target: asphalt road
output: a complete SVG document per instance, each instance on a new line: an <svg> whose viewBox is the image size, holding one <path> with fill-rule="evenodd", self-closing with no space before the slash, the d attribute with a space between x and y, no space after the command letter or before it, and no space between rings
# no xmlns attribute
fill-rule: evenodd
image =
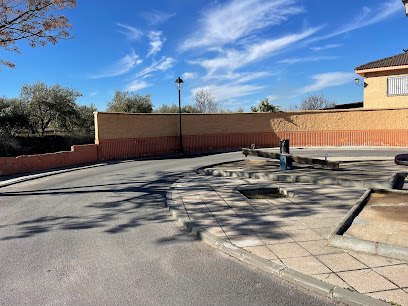
<svg viewBox="0 0 408 306"><path fill-rule="evenodd" d="M241 153L229 153L197 158L130 161L60 174L0 188L0 305L322 305L333 304L329 300L293 286L259 270L246 265L210 247L184 231L170 216L165 204L165 194L169 186L180 177L181 173L203 165L241 158Z"/></svg>

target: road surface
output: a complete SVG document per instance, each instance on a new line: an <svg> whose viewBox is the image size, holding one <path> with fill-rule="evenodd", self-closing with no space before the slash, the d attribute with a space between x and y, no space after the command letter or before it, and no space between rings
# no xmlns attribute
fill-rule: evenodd
<svg viewBox="0 0 408 306"><path fill-rule="evenodd" d="M127 161L55 175L0 188L0 305L332 305L331 301L289 284L266 273L246 265L210 247L184 231L170 216L165 205L165 194L170 185L186 171L209 164L243 158L241 153L226 153L218 155L173 159Z"/></svg>

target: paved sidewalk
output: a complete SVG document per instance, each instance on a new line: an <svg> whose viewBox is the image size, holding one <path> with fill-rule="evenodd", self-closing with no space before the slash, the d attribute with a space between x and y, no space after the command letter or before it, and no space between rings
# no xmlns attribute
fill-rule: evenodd
<svg viewBox="0 0 408 306"><path fill-rule="evenodd" d="M327 236L366 190L362 188L347 188L340 186L322 186L303 183L276 182L257 180L230 178L221 178L191 174L176 183L172 196L173 203L180 209L184 209L193 222L215 235L258 256L326 282L380 299L408 306L408 262L371 255L327 247ZM236 190L240 187L256 186L281 187L294 196L264 200L249 200Z"/></svg>

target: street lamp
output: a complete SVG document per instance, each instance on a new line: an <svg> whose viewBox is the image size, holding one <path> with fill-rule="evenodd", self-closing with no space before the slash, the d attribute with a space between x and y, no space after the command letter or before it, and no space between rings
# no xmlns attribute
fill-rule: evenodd
<svg viewBox="0 0 408 306"><path fill-rule="evenodd" d="M178 78L175 82L176 89L178 90L179 98L179 134L180 152L184 154L184 150L182 140L182 134L181 115L181 97L180 93L182 88L184 84L183 80L179 77Z"/></svg>
<svg viewBox="0 0 408 306"><path fill-rule="evenodd" d="M359 84L360 80L361 79L357 78L355 79L355 83L357 86L364 87L364 88L367 87L367 83L364 82L363 84Z"/></svg>
<svg viewBox="0 0 408 306"><path fill-rule="evenodd" d="M402 0L403 5L404 3L405 9L406 16L408 16L408 0Z"/></svg>

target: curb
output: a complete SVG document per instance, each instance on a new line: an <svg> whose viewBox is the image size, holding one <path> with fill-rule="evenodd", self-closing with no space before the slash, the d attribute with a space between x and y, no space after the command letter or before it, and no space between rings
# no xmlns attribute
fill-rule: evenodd
<svg viewBox="0 0 408 306"><path fill-rule="evenodd" d="M6 180L2 181L0 181L0 188L12 185L19 183L28 181L40 178L56 175L63 173L71 172L79 170L99 167L107 165L106 163L98 163L100 164L88 165L76 166L72 168L57 170L59 169L53 170L48 170L45 172L36 172L26 175L24 175Z"/></svg>
<svg viewBox="0 0 408 306"><path fill-rule="evenodd" d="M193 234L214 248L219 250L243 262L251 265L280 278L326 297L336 302L345 303L349 305L373 305L371 306L389 305L389 304L371 297L333 285L296 271L279 264L277 264L248 252L220 238L194 223L188 216L186 211L177 207L173 200L173 192L179 180L169 188L166 194L166 202L170 213L176 221Z"/></svg>
<svg viewBox="0 0 408 306"><path fill-rule="evenodd" d="M394 173L390 179L385 181L374 181L344 179L330 176L326 177L314 177L302 175L274 174L268 174L257 172L245 172L241 171L205 169L209 166L196 169L195 172L198 174L210 175L218 177L229 177L253 179L260 179L276 181L291 182L308 183L320 185L338 185L346 187L374 188L379 189L393 189L398 183L401 178L405 178L408 173L406 172L400 172ZM211 165L216 166L218 165Z"/></svg>
<svg viewBox="0 0 408 306"><path fill-rule="evenodd" d="M363 210L371 195L376 190L368 189L344 217L328 237L328 245L330 246L356 251L403 260L408 261L408 247L373 241L366 240L354 237L347 237L342 235L349 227L357 215ZM394 190L389 190L389 192L406 195L408 195L408 191Z"/></svg>

